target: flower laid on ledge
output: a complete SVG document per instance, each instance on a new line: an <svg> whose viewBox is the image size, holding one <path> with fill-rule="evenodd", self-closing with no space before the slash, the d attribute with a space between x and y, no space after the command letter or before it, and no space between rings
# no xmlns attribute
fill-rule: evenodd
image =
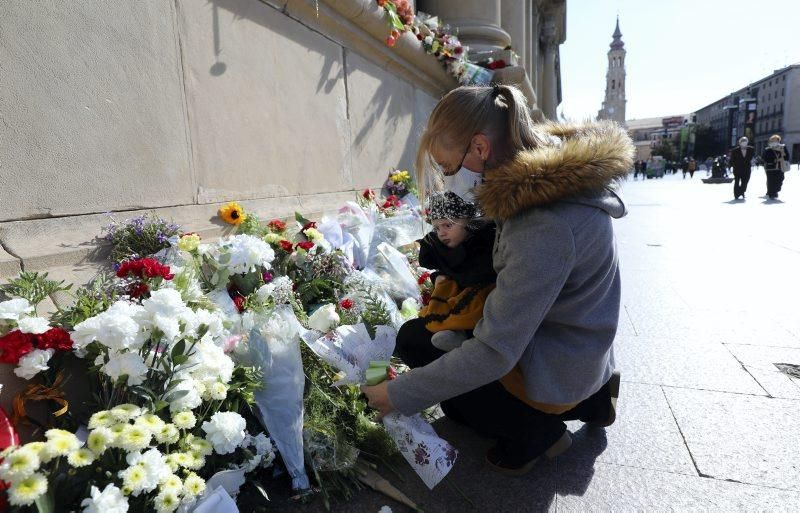
<svg viewBox="0 0 800 513"><path fill-rule="evenodd" d="M237 202L229 202L221 207L219 210L220 217L227 223L234 225L238 225L245 221L247 217L242 208Z"/></svg>

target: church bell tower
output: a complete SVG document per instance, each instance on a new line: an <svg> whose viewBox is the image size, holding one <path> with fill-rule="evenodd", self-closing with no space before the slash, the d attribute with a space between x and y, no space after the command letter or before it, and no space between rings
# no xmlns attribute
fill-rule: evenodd
<svg viewBox="0 0 800 513"><path fill-rule="evenodd" d="M621 40L622 34L619 27L619 20L617 16L616 26L608 54L608 69L606 77L606 85L605 98L602 108L598 113L598 119L610 119L615 121L622 125L625 125L625 108L626 104L625 93L625 61L626 51L624 47L624 42Z"/></svg>

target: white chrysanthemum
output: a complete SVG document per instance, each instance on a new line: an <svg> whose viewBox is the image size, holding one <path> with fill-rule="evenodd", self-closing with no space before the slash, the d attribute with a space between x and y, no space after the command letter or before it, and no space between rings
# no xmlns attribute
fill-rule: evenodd
<svg viewBox="0 0 800 513"><path fill-rule="evenodd" d="M125 374L127 377L127 382L128 386L137 385L143 383L149 368L144 362L142 356L137 353L131 352L125 353L113 353L109 355L109 360L99 369L115 381Z"/></svg>
<svg viewBox="0 0 800 513"><path fill-rule="evenodd" d="M183 412L174 413L172 416L173 423L180 429L190 429L194 427L197 420L194 414L190 411L181 411Z"/></svg>
<svg viewBox="0 0 800 513"><path fill-rule="evenodd" d="M206 309L198 309L195 313L197 324L206 326L206 335L210 337L215 344L221 345L229 335L229 331L224 327L224 316L219 311L210 311Z"/></svg>
<svg viewBox="0 0 800 513"><path fill-rule="evenodd" d="M81 506L83 509L82 513L127 513L129 508L128 500L122 493L120 489L113 484L109 483L102 492L95 486L91 486L91 497L83 500Z"/></svg>
<svg viewBox="0 0 800 513"><path fill-rule="evenodd" d="M205 466L205 457L200 453L196 451L189 451L187 454L188 458L184 467L190 470L199 470Z"/></svg>
<svg viewBox="0 0 800 513"><path fill-rule="evenodd" d="M211 420L203 423L202 428L206 433L206 438L213 446L215 451L219 454L227 454L231 453L243 442L245 435L246 422L242 416L235 412L217 412L211 418Z"/></svg>
<svg viewBox="0 0 800 513"><path fill-rule="evenodd" d="M202 403L201 392L202 394L201 384L190 377L186 375L179 376L182 380L173 389L167 397L166 400L170 401L170 410L172 413L197 408ZM181 395L182 391L186 393Z"/></svg>
<svg viewBox="0 0 800 513"><path fill-rule="evenodd" d="M139 349L150 336L145 320L146 312L142 306L125 301L117 301L107 310L76 325L71 335L76 351L80 352L91 342L96 341L105 346L116 351L120 351L124 349Z"/></svg>
<svg viewBox="0 0 800 513"><path fill-rule="evenodd" d="M227 397L227 393L229 388L226 384L219 382L213 382L207 387L207 391L210 398L214 400L223 400Z"/></svg>
<svg viewBox="0 0 800 513"><path fill-rule="evenodd" d="M87 466L94 462L95 457L95 453L91 450L86 448L82 448L77 450L70 453L67 458L68 463L72 466L78 468Z"/></svg>
<svg viewBox="0 0 800 513"><path fill-rule="evenodd" d="M201 495L205 491L206 487L206 482L194 472L189 472L184 482L183 487L184 494L189 497L195 497Z"/></svg>
<svg viewBox="0 0 800 513"><path fill-rule="evenodd" d="M123 481L123 485L127 491L129 491L131 495L138 496L141 492L145 490L147 475L144 465L136 464L128 467L127 469L120 471L119 476Z"/></svg>
<svg viewBox="0 0 800 513"><path fill-rule="evenodd" d="M148 320L152 326L159 329L163 334L165 339L171 342L176 341L181 334L181 321L193 327L196 323L194 313L183 301L180 294L177 290L165 288L153 291L148 299L144 300L142 305L148 315Z"/></svg>
<svg viewBox="0 0 800 513"><path fill-rule="evenodd" d="M103 426L99 426L89 433L86 443L86 446L95 454L99 456L110 446L112 446L115 440L116 436L109 428Z"/></svg>
<svg viewBox="0 0 800 513"><path fill-rule="evenodd" d="M127 422L142 415L143 411L140 407L129 403L125 403L113 407L110 411L111 415L119 422Z"/></svg>
<svg viewBox="0 0 800 513"><path fill-rule="evenodd" d="M180 434L177 427L173 424L169 423L162 426L159 431L155 432L154 435L156 439L159 443L172 444L177 442L179 438Z"/></svg>
<svg viewBox="0 0 800 513"><path fill-rule="evenodd" d="M52 457L59 456L65 456L74 451L80 448L82 444L74 434L60 429L51 429L46 432L45 435L47 439L45 450L46 453Z"/></svg>
<svg viewBox="0 0 800 513"><path fill-rule="evenodd" d="M185 452L175 452L166 456L165 461L167 465L168 465L172 472L177 472L181 468L186 466L193 461L192 456Z"/></svg>
<svg viewBox="0 0 800 513"><path fill-rule="evenodd" d="M111 426L108 428L114 436L113 441L109 445L112 447L121 447L119 443L120 441L120 437L125 430L131 425L127 423L121 422Z"/></svg>
<svg viewBox="0 0 800 513"><path fill-rule="evenodd" d="M31 442L24 445L24 449L25 448L32 451L37 454L42 464L51 461L51 456L47 452L47 443L40 441ZM4 457L1 453L0 458Z"/></svg>
<svg viewBox="0 0 800 513"><path fill-rule="evenodd" d="M224 266L233 274L243 274L254 270L259 267L270 268L275 256L273 249L268 243L256 237L248 235L235 235L221 241L220 246L224 248L229 256L229 260Z"/></svg>
<svg viewBox="0 0 800 513"><path fill-rule="evenodd" d="M128 425L118 436L117 445L128 452L142 450L146 448L150 445L152 438L152 434L150 430L140 426Z"/></svg>
<svg viewBox="0 0 800 513"><path fill-rule="evenodd" d="M213 446L209 441L199 437L195 437L194 435L188 435L185 440L186 446L192 451L196 452L202 456L208 456L212 454L213 450Z"/></svg>
<svg viewBox="0 0 800 513"><path fill-rule="evenodd" d="M154 502L157 513L170 513L176 510L180 504L180 499L177 493L170 491L163 491L157 495Z"/></svg>
<svg viewBox="0 0 800 513"><path fill-rule="evenodd" d="M94 429L100 427L108 427L117 422L118 420L112 415L111 411L107 410L100 410L102 411L95 412L90 418L88 425L89 429Z"/></svg>
<svg viewBox="0 0 800 513"><path fill-rule="evenodd" d="M51 328L47 319L40 317L25 317L19 319L17 322L18 329L23 333L36 334L43 334Z"/></svg>
<svg viewBox="0 0 800 513"><path fill-rule="evenodd" d="M310 328L324 333L334 328L338 325L340 318L336 310L335 304L326 304L319 308L309 317L308 322Z"/></svg>
<svg viewBox="0 0 800 513"><path fill-rule="evenodd" d="M157 415L148 413L139 417L135 420L134 424L145 428L151 431L154 435L160 432L166 423L160 418Z"/></svg>
<svg viewBox="0 0 800 513"><path fill-rule="evenodd" d="M54 349L35 349L30 352L19 359L19 364L14 370L14 374L24 379L29 380L42 371L48 370L48 363L55 351Z"/></svg>
<svg viewBox="0 0 800 513"><path fill-rule="evenodd" d="M10 300L0 302L0 320L17 321L22 317L33 313L34 309L27 299L19 298L15 298Z"/></svg>
<svg viewBox="0 0 800 513"><path fill-rule="evenodd" d="M18 448L5 457L2 463L0 463L0 480L14 482L25 478L31 475L39 469L40 463L39 453L26 445Z"/></svg>
<svg viewBox="0 0 800 513"><path fill-rule="evenodd" d="M181 494L183 487L183 483L177 475L171 473L163 479L159 484L160 491L171 491L177 494Z"/></svg>
<svg viewBox="0 0 800 513"><path fill-rule="evenodd" d="M39 473L35 473L18 481L13 482L8 490L8 494L9 504L13 506L27 506L33 504L35 500L47 492L48 483L46 477Z"/></svg>

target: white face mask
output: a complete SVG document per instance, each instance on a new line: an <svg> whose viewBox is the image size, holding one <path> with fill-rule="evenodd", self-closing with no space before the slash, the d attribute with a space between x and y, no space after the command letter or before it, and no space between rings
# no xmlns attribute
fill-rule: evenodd
<svg viewBox="0 0 800 513"><path fill-rule="evenodd" d="M473 171L467 168L462 166L456 173L445 178L445 187L460 196L470 201L474 201L473 189L482 182L482 173Z"/></svg>
<svg viewBox="0 0 800 513"><path fill-rule="evenodd" d="M768 143L771 148L777 148L780 146L780 142L778 141L772 141Z"/></svg>

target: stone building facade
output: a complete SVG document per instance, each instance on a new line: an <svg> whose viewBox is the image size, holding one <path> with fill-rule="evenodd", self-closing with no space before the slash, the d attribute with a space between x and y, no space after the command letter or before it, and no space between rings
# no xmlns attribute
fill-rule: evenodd
<svg viewBox="0 0 800 513"><path fill-rule="evenodd" d="M618 17L608 53L608 67L606 81L605 99L598 115L598 119L611 119L622 125L626 123L626 92L625 85L626 79L625 62L626 52L619 25Z"/></svg>
<svg viewBox="0 0 800 513"><path fill-rule="evenodd" d="M722 153L735 146L739 137L747 135L756 149L757 155L762 152L772 134L780 134L789 151L793 161L800 161L800 62L777 70L771 74L723 97L695 112L697 124L707 125L711 127L716 153Z"/></svg>
<svg viewBox="0 0 800 513"><path fill-rule="evenodd" d="M122 221L150 210L208 238L225 231L215 214L223 202L235 200L262 218L287 217L297 210L312 215L337 207L366 187L379 187L392 167L411 168L418 136L438 98L458 84L434 56L426 54L413 34L405 33L391 49L384 42L390 30L383 10L372 0L117 0L78 0L71 2L0 2L0 229L0 280L24 271L49 271L51 277L81 285L95 275L103 246L94 244L110 213ZM474 50L506 56L509 66L495 73L495 81L520 85L537 117L554 117L560 99L559 47L566 35L566 0L420 0L416 8L440 16ZM6 405L14 393L6 368L1 368L0 381L7 385L0 399Z"/></svg>

